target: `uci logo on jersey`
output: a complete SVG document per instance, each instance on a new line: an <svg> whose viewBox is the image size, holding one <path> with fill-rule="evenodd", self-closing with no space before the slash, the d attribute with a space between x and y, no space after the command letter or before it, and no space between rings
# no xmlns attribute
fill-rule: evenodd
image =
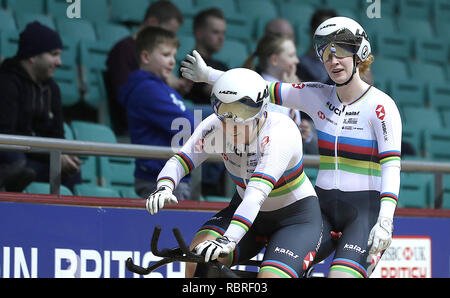
<svg viewBox="0 0 450 298"><path fill-rule="evenodd" d="M341 110L336 107L328 101L326 104L326 105L330 111L334 112L336 115L340 116L341 114Z"/></svg>

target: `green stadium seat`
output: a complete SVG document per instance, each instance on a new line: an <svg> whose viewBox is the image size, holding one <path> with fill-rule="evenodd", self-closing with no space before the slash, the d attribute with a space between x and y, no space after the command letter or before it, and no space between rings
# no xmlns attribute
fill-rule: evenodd
<svg viewBox="0 0 450 298"><path fill-rule="evenodd" d="M410 39L402 35L397 34L393 33L378 33L375 38L375 46L374 51L376 55L380 55L384 57L389 57L402 59L407 60L412 57L411 44Z"/></svg>
<svg viewBox="0 0 450 298"><path fill-rule="evenodd" d="M119 191L110 188L92 185L83 184L79 184L74 186L74 194L78 196L102 197L109 197L113 198L118 197L116 198L121 197Z"/></svg>
<svg viewBox="0 0 450 298"><path fill-rule="evenodd" d="M7 58L9 58L15 56L17 52L18 46L19 36L19 32L17 31L0 31L0 59L1 61Z"/></svg>
<svg viewBox="0 0 450 298"><path fill-rule="evenodd" d="M445 83L447 80L447 74L445 69L443 65L439 63L428 62L422 61L410 61L411 77L415 79L420 80L427 82L434 82Z"/></svg>
<svg viewBox="0 0 450 298"><path fill-rule="evenodd" d="M122 198L140 198L136 193L134 187L130 188L125 188L120 190L119 192Z"/></svg>
<svg viewBox="0 0 450 298"><path fill-rule="evenodd" d="M296 2L287 2L279 5L280 13L280 17L287 19L294 27L301 26L309 27L309 22L316 9L313 5Z"/></svg>
<svg viewBox="0 0 450 298"><path fill-rule="evenodd" d="M371 64L371 69L375 79L378 80L403 79L408 79L410 76L408 67L406 62L400 59L395 58L391 58L379 56L375 58L375 61Z"/></svg>
<svg viewBox="0 0 450 298"><path fill-rule="evenodd" d="M63 121L64 134L64 138L68 140L74 140L74 137L72 129L68 123L64 122Z"/></svg>
<svg viewBox="0 0 450 298"><path fill-rule="evenodd" d="M236 1L237 7L239 12L249 18L250 22L250 27L254 29L252 29L252 37L258 39L262 36L258 36L261 32L257 32L257 27L263 27L268 21L278 17L278 12L277 8L273 2L269 0L248 0L244 1Z"/></svg>
<svg viewBox="0 0 450 298"><path fill-rule="evenodd" d="M397 80L393 79L390 82L389 94L398 105L402 107L407 106L426 106L425 95L425 84L420 81L408 79Z"/></svg>
<svg viewBox="0 0 450 298"><path fill-rule="evenodd" d="M450 4L448 0L435 0L433 1L432 2L432 14L434 18L437 23L444 22L450 23Z"/></svg>
<svg viewBox="0 0 450 298"><path fill-rule="evenodd" d="M252 41L251 36L251 25L249 21L245 17L241 17L241 18L236 17L231 20L227 20L227 23L226 38L236 39L244 42L249 43Z"/></svg>
<svg viewBox="0 0 450 298"><path fill-rule="evenodd" d="M79 85L79 79L77 67L77 41L71 40L68 38L62 37L63 43L63 50L61 55L62 65L55 70L54 79L58 85L60 89L63 107L69 107L73 106L81 101Z"/></svg>
<svg viewBox="0 0 450 298"><path fill-rule="evenodd" d="M450 110L443 110L442 112L441 110L441 115L442 115L445 128L450 128Z"/></svg>
<svg viewBox="0 0 450 298"><path fill-rule="evenodd" d="M381 18L362 18L361 23L360 21L361 26L365 29L368 36L372 43L376 42L376 34L393 34L398 32L397 25L393 18L389 17L383 17Z"/></svg>
<svg viewBox="0 0 450 298"><path fill-rule="evenodd" d="M247 58L249 54L248 49L246 44L237 40L227 39L224 43L222 48L220 52L215 54L215 59L223 62L228 65L229 68L241 67Z"/></svg>
<svg viewBox="0 0 450 298"><path fill-rule="evenodd" d="M151 2L148 0L132 0L132 5L130 5L130 2L122 0L110 0L111 16L111 20L114 22L124 23L139 24L143 21L147 9Z"/></svg>
<svg viewBox="0 0 450 298"><path fill-rule="evenodd" d="M42 14L46 13L45 12L45 0L31 0L33 1L27 0L4 0L5 6L5 8L7 8L15 12L22 12L24 11Z"/></svg>
<svg viewBox="0 0 450 298"><path fill-rule="evenodd" d="M57 30L61 36L67 37L79 41L96 41L97 39L94 27L91 22L84 19L56 18L56 24Z"/></svg>
<svg viewBox="0 0 450 298"><path fill-rule="evenodd" d="M336 8L337 15L340 16L347 17L353 19L358 22L360 21L360 15L359 10L356 10L348 8L338 8L337 10Z"/></svg>
<svg viewBox="0 0 450 298"><path fill-rule="evenodd" d="M450 86L446 83L436 83L432 82L428 84L427 92L428 104L439 110L444 109L450 109Z"/></svg>
<svg viewBox="0 0 450 298"><path fill-rule="evenodd" d="M427 20L416 19L409 17L400 17L397 19L398 31L402 34L414 38L418 36L431 37L435 36L434 28L431 22Z"/></svg>
<svg viewBox="0 0 450 298"><path fill-rule="evenodd" d="M35 13L29 12L17 12L16 15L16 20L18 25L18 29L20 32L24 30L29 23L36 21L54 30L56 30L56 28L55 24L53 20L50 16L42 14Z"/></svg>
<svg viewBox="0 0 450 298"><path fill-rule="evenodd" d="M231 200L232 199L228 197L214 196L205 196L203 199L204 201L209 202L224 202L229 203Z"/></svg>
<svg viewBox="0 0 450 298"><path fill-rule="evenodd" d="M402 141L409 143L414 149L416 153L416 156L422 156L423 146L422 147L421 134L419 130L403 126L402 129ZM402 155L402 159L411 159L411 156L406 155Z"/></svg>
<svg viewBox="0 0 450 298"><path fill-rule="evenodd" d="M430 208L434 200L433 193L432 189L434 189L434 174L410 173L401 173L401 181L400 186L398 207L405 208Z"/></svg>
<svg viewBox="0 0 450 298"><path fill-rule="evenodd" d="M90 0L88 1L80 1L80 10L81 18L93 22L110 22L110 17L109 0ZM65 0L46 0L47 4L47 13L56 18L59 18L67 16L67 10L71 3L69 3Z"/></svg>
<svg viewBox="0 0 450 298"><path fill-rule="evenodd" d="M450 209L450 174L444 174L443 177L444 192L443 197L443 204L442 208L445 209Z"/></svg>
<svg viewBox="0 0 450 298"><path fill-rule="evenodd" d="M318 169L316 168L305 168L304 170L306 174L313 186L315 186L315 184L317 177L318 173Z"/></svg>
<svg viewBox="0 0 450 298"><path fill-rule="evenodd" d="M35 194L50 194L50 185L49 183L37 182L33 182L27 186L24 191L24 193ZM62 195L66 195L70 196L73 195L72 191L65 186L64 185L60 185L60 194Z"/></svg>
<svg viewBox="0 0 450 298"><path fill-rule="evenodd" d="M98 142L105 142L114 143L117 141L115 135L109 127L100 124L81 121L73 121L70 125L72 129L75 141L76 140ZM82 161L81 169L82 183L85 184L97 185L100 176L98 166L99 162L97 157L93 156L79 156Z"/></svg>
<svg viewBox="0 0 450 298"><path fill-rule="evenodd" d="M14 16L12 12L12 11L1 9L0 10L0 31L16 31L18 30Z"/></svg>
<svg viewBox="0 0 450 298"><path fill-rule="evenodd" d="M229 18L233 18L237 13L238 15L238 10L236 6L236 2L234 1L212 0L195 0L195 6L194 6L197 11L199 11L214 7L219 8L224 14L227 20L227 22Z"/></svg>
<svg viewBox="0 0 450 298"><path fill-rule="evenodd" d="M177 53L176 60L179 62L184 60L187 54L193 55L192 54L193 49L195 49L195 39L193 35L184 34L180 34L179 33L178 38L180 42L180 45L177 51Z"/></svg>
<svg viewBox="0 0 450 298"><path fill-rule="evenodd" d="M431 16L431 5L432 1L426 0L400 0L398 4L398 12L401 17L405 17L410 18L414 20L421 19L428 20Z"/></svg>
<svg viewBox="0 0 450 298"><path fill-rule="evenodd" d="M183 14L183 17L186 18L193 18L198 11L198 9L195 4L194 1L196 0L171 0L171 2L173 2Z"/></svg>
<svg viewBox="0 0 450 298"><path fill-rule="evenodd" d="M442 20L436 20L435 23L435 30L438 37L445 40L449 35L450 37L450 22L449 22Z"/></svg>
<svg viewBox="0 0 450 298"><path fill-rule="evenodd" d="M129 29L125 26L119 24L105 23L101 22L103 23L97 23L95 27L98 38L98 40L107 42L112 44L117 42L122 39L131 35L131 33Z"/></svg>
<svg viewBox="0 0 450 298"><path fill-rule="evenodd" d="M86 103L93 108L99 109L100 105L106 101L107 96L103 77L103 73L106 69L106 62L109 51L112 47L112 43L99 41L81 41L80 44L80 61L79 59L80 70L83 98Z"/></svg>
<svg viewBox="0 0 450 298"><path fill-rule="evenodd" d="M193 38L193 17L185 16L183 18L183 23L179 29L177 33L178 37L179 37L182 35L191 35Z"/></svg>
<svg viewBox="0 0 450 298"><path fill-rule="evenodd" d="M439 160L440 161L450 161L450 131L445 131L441 129L428 129L424 131L424 148L425 157L435 161Z"/></svg>
<svg viewBox="0 0 450 298"><path fill-rule="evenodd" d="M442 129L443 127L440 117L439 113L436 109L432 108L417 107L407 106L402 109L403 111L404 120L407 126L411 128L423 130L434 129Z"/></svg>
<svg viewBox="0 0 450 298"><path fill-rule="evenodd" d="M434 38L422 38L416 37L414 43L414 51L416 59L427 62L431 62L440 63L446 64L448 62L449 54L449 45L447 41Z"/></svg>
<svg viewBox="0 0 450 298"><path fill-rule="evenodd" d="M360 10L363 8L361 4L361 1L357 0L324 0L324 4L329 8L332 8L336 10L341 8L350 9L355 11Z"/></svg>

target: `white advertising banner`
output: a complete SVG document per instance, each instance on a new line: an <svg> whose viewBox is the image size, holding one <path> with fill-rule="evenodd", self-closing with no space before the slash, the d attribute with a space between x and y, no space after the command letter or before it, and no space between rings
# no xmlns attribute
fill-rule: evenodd
<svg viewBox="0 0 450 298"><path fill-rule="evenodd" d="M427 236L394 236L390 247L386 250L371 276L373 278L431 278L432 267L431 269L432 259L431 238ZM373 261L376 261L374 257Z"/></svg>

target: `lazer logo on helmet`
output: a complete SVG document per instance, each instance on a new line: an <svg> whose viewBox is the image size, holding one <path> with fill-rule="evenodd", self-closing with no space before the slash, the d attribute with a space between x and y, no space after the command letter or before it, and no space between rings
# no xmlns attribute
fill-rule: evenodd
<svg viewBox="0 0 450 298"><path fill-rule="evenodd" d="M269 90L267 84L266 87L263 92L259 92L257 97L257 101L255 102L259 102L263 100L263 99L268 97L269 95Z"/></svg>
<svg viewBox="0 0 450 298"><path fill-rule="evenodd" d="M223 90L218 93L220 94L226 94L237 95L237 92L233 91L227 91Z"/></svg>

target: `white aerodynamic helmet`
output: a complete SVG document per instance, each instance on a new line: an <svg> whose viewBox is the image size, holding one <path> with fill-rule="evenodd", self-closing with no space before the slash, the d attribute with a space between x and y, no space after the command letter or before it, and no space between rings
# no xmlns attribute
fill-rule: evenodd
<svg viewBox="0 0 450 298"><path fill-rule="evenodd" d="M314 34L313 42L316 53L321 60L329 44L336 44L344 46L338 49L333 48L331 52L335 53L339 58L337 51L341 50L343 52L347 51L349 53L356 54L363 63L365 61L371 52L370 42L365 31L359 23L348 17L335 17L328 19L319 25Z"/></svg>
<svg viewBox="0 0 450 298"><path fill-rule="evenodd" d="M257 73L249 69L241 68L236 68L227 71L221 75L214 85L212 90L211 101L212 106L215 113L221 120L231 119L239 123L246 122L261 117L265 111L270 98L268 86L265 80Z"/></svg>

